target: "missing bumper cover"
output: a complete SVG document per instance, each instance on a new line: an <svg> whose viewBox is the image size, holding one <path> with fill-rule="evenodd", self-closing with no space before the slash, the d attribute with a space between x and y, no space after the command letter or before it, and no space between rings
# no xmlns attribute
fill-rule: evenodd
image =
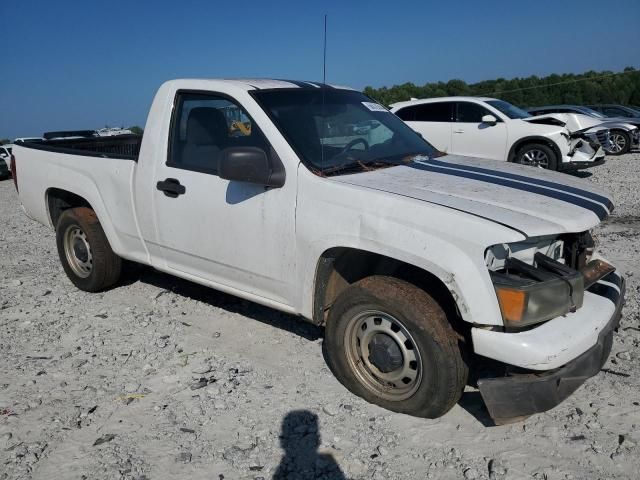
<svg viewBox="0 0 640 480"><path fill-rule="evenodd" d="M605 363L611 351L613 332L618 326L624 301L625 282L622 277L611 275L602 279L617 286L617 289L600 283L593 285L590 291L609 298L615 305L615 310L608 323L602 330L595 345L578 357L564 366L553 371L518 374L497 378L486 378L478 380L478 387L490 415L497 424L509 423L513 419L524 417L549 410L559 404L576 390L589 378L596 375Z"/></svg>

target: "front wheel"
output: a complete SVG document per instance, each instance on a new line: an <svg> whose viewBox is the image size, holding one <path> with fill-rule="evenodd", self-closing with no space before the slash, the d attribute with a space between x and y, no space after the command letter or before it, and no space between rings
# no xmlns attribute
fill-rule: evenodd
<svg viewBox="0 0 640 480"><path fill-rule="evenodd" d="M113 252L102 228L94 211L85 207L66 209L59 218L56 229L56 237L58 253L65 272L74 285L79 289L90 292L101 291L115 284L120 276L123 261Z"/></svg>
<svg viewBox="0 0 640 480"><path fill-rule="evenodd" d="M631 146L631 138L628 133L621 130L610 130L610 147L606 151L607 154L614 155L621 155L626 153L630 150Z"/></svg>
<svg viewBox="0 0 640 480"><path fill-rule="evenodd" d="M409 283L392 277L372 276L355 283L340 294L331 308L327 322L324 347L329 367L341 383L352 392L368 401L393 411L428 418L438 418L451 409L459 399L466 384L468 371L462 357L461 338L453 329L444 310L427 292Z"/></svg>
<svg viewBox="0 0 640 480"><path fill-rule="evenodd" d="M513 162L544 169L557 170L558 161L556 153L548 145L533 143L532 144L528 144L519 149Z"/></svg>

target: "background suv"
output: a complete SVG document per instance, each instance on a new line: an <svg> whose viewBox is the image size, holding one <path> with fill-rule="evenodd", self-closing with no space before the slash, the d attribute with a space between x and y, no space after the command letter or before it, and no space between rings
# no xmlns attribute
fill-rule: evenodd
<svg viewBox="0 0 640 480"><path fill-rule="evenodd" d="M445 97L394 103L389 109L441 151L461 155L503 160L555 170L585 168L604 162L604 153L598 142L572 135L560 118L532 118L529 113L503 100L478 97Z"/></svg>

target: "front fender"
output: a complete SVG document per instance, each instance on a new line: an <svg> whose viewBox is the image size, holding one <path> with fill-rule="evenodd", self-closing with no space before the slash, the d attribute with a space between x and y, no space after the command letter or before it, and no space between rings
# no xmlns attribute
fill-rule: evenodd
<svg viewBox="0 0 640 480"><path fill-rule="evenodd" d="M419 268L437 277L449 289L463 320L474 324L503 325L500 310L487 267L484 262L484 248L480 246L471 250L467 250L446 239L413 230L400 228L396 223L393 228L395 239L374 237L369 235L352 236L348 235L329 235L311 240L300 254L299 260L302 267L304 287L300 298L302 315L312 319L316 277L320 260L325 252L335 247L350 248L389 257ZM403 248L393 246L402 244ZM379 219L371 219L377 223ZM363 218L363 223L369 223Z"/></svg>

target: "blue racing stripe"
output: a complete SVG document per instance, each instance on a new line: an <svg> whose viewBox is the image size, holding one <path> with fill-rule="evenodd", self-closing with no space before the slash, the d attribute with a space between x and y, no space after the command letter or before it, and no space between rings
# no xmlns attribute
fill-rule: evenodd
<svg viewBox="0 0 640 480"><path fill-rule="evenodd" d="M415 162L407 164L407 166L421 170L475 180L537 194L566 202L583 208L591 211L598 216L601 221L608 217L608 212L603 205L596 202L567 193L565 193L535 185L521 183L510 180L506 178L492 177L475 173L471 171L466 171L443 169L437 166L431 165L432 161L428 163Z"/></svg>
<svg viewBox="0 0 640 480"><path fill-rule="evenodd" d="M610 199L601 195L578 188L569 186L546 180L532 178L522 175L479 167L456 164L456 163L434 160L429 160L428 164L453 168L490 175L493 175L504 178L521 181L545 187L557 189L569 193L582 196L598 202L606 206L609 212L613 212L614 206Z"/></svg>

